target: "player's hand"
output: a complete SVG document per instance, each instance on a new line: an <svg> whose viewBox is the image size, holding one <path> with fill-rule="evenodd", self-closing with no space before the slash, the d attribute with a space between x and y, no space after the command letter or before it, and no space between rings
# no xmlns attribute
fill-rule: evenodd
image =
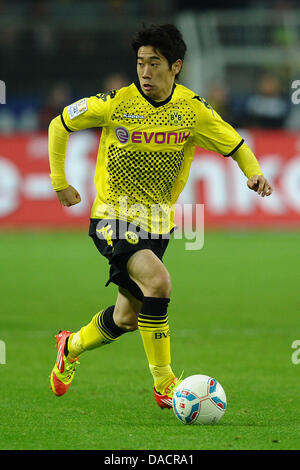
<svg viewBox="0 0 300 470"><path fill-rule="evenodd" d="M273 190L271 186L267 180L263 175L255 175L248 179L247 184L250 189L256 192L262 197L266 196L270 196L272 194Z"/></svg>
<svg viewBox="0 0 300 470"><path fill-rule="evenodd" d="M58 198L61 204L64 206L70 207L71 206L77 204L81 202L81 198L79 193L78 192L73 186L69 185L68 188L61 190L56 192Z"/></svg>

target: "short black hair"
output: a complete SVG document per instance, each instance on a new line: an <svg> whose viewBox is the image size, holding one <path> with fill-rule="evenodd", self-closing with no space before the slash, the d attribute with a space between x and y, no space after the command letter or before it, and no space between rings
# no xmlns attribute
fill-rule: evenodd
<svg viewBox="0 0 300 470"><path fill-rule="evenodd" d="M157 50L167 59L170 70L173 63L180 58L183 62L186 51L186 45L182 37L182 35L175 25L171 24L155 25L154 24L147 28L144 23L142 29L135 33L131 43L133 49L136 55L140 47L145 46L151 46L156 50ZM180 74L178 73L176 77Z"/></svg>

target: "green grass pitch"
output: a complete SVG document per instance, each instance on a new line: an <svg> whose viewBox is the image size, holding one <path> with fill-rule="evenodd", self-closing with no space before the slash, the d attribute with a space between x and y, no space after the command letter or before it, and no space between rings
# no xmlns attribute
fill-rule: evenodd
<svg viewBox="0 0 300 470"><path fill-rule="evenodd" d="M184 369L184 376L201 373L213 376L222 384L227 394L228 408L221 422L214 426L185 426L176 419L172 411L159 409L153 400L152 381L138 331L125 335L117 343L83 354L71 390L63 397L55 397L50 390L48 378L56 357L54 334L60 329L77 330L102 308L114 303L116 288L112 286L104 288L109 268L85 232L0 233L1 298L0 338L6 345L6 364L0 364L0 408L1 424L0 449L94 449L118 450L273 449L299 449L300 416L299 407L299 388L300 366L292 362L292 342L300 339L299 306L300 232L285 233L207 232L203 249L199 251L185 251L185 240L171 240L164 261L172 276L173 288L169 312L172 346L172 362L175 373L180 374Z"/></svg>

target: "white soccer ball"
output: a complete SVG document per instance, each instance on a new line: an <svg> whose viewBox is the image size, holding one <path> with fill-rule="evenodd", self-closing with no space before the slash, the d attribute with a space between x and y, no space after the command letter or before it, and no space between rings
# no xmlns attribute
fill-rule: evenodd
<svg viewBox="0 0 300 470"><path fill-rule="evenodd" d="M206 375L198 375L200 374L190 376L183 380L176 388L173 395L173 410L177 418L184 424L215 424L221 419L225 412L227 403L225 392L220 383L215 379Z"/></svg>

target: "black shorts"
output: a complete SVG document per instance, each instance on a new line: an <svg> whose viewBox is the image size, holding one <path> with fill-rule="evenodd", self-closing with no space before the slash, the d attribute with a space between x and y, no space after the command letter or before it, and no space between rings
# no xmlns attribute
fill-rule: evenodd
<svg viewBox="0 0 300 470"><path fill-rule="evenodd" d="M96 219L90 219L89 235L93 240L99 252L109 260L110 267L109 276L106 286L111 282L126 289L136 298L141 301L143 300L143 293L139 287L129 276L127 270L127 263L130 257L136 252L143 249L150 249L161 261L169 242L170 234L158 235L154 236L136 226L123 221L116 220Z"/></svg>

